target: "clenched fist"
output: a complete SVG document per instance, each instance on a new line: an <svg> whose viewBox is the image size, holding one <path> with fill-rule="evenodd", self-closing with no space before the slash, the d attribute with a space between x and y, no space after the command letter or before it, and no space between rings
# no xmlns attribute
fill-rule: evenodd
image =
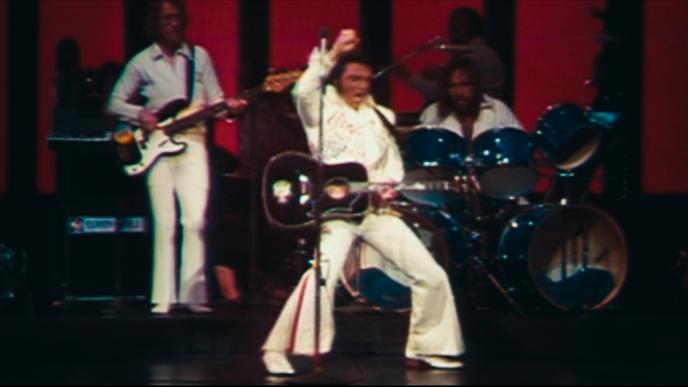
<svg viewBox="0 0 688 387"><path fill-rule="evenodd" d="M340 32L335 42L331 51L330 50L331 59L335 61L343 54L354 50L359 46L360 40L355 30L353 29L344 29L340 31Z"/></svg>

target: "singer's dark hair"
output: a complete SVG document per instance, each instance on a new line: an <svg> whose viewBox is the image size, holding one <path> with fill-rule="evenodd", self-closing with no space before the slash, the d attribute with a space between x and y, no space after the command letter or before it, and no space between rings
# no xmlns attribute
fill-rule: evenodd
<svg viewBox="0 0 688 387"><path fill-rule="evenodd" d="M351 63L355 63L364 65L368 67L372 70L374 70L374 66L372 62L369 58L359 51L353 51L344 54L340 56L337 62L330 72L327 79L328 83L332 84L336 81L340 79L347 65Z"/></svg>

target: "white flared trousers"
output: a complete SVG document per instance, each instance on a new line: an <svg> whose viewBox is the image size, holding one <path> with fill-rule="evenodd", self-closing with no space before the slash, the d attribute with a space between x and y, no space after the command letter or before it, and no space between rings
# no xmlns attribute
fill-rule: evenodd
<svg viewBox="0 0 688 387"><path fill-rule="evenodd" d="M179 302L189 304L207 303L207 294L204 268L205 260L205 244L204 233L209 181L207 153L203 139L195 136L185 136L180 139L188 144L187 149L178 155L161 157L153 166L147 177L153 220L153 270L151 302L157 304ZM182 235L178 293L176 286L176 238L177 214L175 200L178 200L181 215Z"/></svg>
<svg viewBox="0 0 688 387"><path fill-rule="evenodd" d="M331 350L335 332L333 316L334 292L350 249L358 236L377 250L411 280L411 307L409 331L406 348L406 356L423 355L438 355L455 356L464 352L464 345L452 291L446 272L434 259L417 237L400 218L386 214L368 214L360 225L337 220L324 223L321 241L322 275L327 285L322 288L319 353L325 353ZM315 290L314 271L311 267L303 276L283 308L263 347L263 351L278 351L304 355L314 354L315 300Z"/></svg>

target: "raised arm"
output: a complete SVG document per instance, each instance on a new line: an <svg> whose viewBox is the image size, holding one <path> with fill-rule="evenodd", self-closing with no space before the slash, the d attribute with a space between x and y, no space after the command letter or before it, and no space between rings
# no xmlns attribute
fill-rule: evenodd
<svg viewBox="0 0 688 387"><path fill-rule="evenodd" d="M319 100L319 94L321 83L321 74L327 76L340 56L345 53L354 50L358 45L360 41L354 29L346 29L341 31L332 49L324 55L315 48L310 56L308 68L302 75L292 91L298 113L303 123L307 127L318 126Z"/></svg>

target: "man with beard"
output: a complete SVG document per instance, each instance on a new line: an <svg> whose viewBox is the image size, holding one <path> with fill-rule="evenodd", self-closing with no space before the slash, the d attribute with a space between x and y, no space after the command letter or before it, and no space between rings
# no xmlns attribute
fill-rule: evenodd
<svg viewBox="0 0 688 387"><path fill-rule="evenodd" d="M483 93L480 73L477 67L470 59L460 58L451 63L447 68L443 76L443 95L439 101L430 105L422 113L420 119L424 127L431 126L440 127L455 132L469 143L483 132L496 128L509 127L523 129L520 123L508 107L502 102Z"/></svg>
<svg viewBox="0 0 688 387"><path fill-rule="evenodd" d="M455 61L461 58L467 58L474 62L479 70L483 92L495 98L503 98L504 92L504 67L498 53L488 44L483 34L483 19L475 9L467 7L455 8L451 13L448 22L447 31L449 43L445 50L452 55L450 61ZM440 80L444 67L443 65L426 67L421 74L412 74L407 68L400 66L394 73L403 78L410 87L419 92L423 97L425 105L437 101L441 98L443 85Z"/></svg>

